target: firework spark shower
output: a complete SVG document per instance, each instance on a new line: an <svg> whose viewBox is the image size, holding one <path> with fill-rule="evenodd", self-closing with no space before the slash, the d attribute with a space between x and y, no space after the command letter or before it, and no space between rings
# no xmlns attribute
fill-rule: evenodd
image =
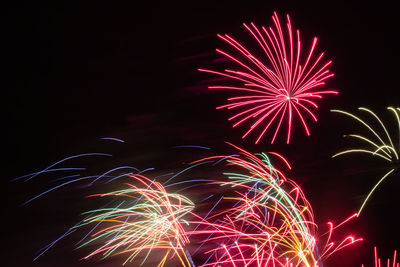
<svg viewBox="0 0 400 267"><path fill-rule="evenodd" d="M122 264L153 264L157 261L157 266L169 266L173 264L183 266L214 266L218 265L235 266L243 265L288 267L293 266L321 266L326 259L338 251L363 239L348 235L339 242L333 239L337 228L356 217L356 213L336 226L330 221L323 235L318 233L312 207L301 188L282 171L273 165L273 161L291 170L291 164L281 154L274 152L253 154L236 146L231 145L235 150L234 154L212 155L189 163L187 167L175 173L171 172L157 177L167 180L162 183L151 177L152 167L142 171L130 166L130 172L118 172L122 169L117 167L98 175L76 178L77 175L62 177L63 182L31 199L35 200L46 193L78 183L84 184L83 188L89 189L95 186L110 187L111 181L118 189L111 192L88 195L88 199L99 198L108 200L107 204L82 213L85 218L68 229L65 233L42 249L34 260L39 259L57 243L76 231L83 232L83 237L74 245L87 254L81 260L92 261L123 257ZM59 165L80 157L112 155L97 153L86 153L63 159L38 172L22 177L28 179L39 179L42 174L53 171L61 172L66 170ZM199 191L191 191L200 187L200 192L207 188L206 202L202 201L192 202L185 194L198 198ZM202 179L191 179L190 171L197 171L201 173ZM202 169L207 166L213 170L209 178ZM226 176L227 180L215 180L210 177ZM199 146L179 146L189 148L206 149ZM209 205L213 206L206 214L203 209ZM87 168L73 168L74 171L82 172ZM215 198L221 195L221 188L224 193L216 203ZM196 204L204 208L195 210ZM179 175L184 175L185 179L179 179ZM142 172L149 172L145 177Z"/></svg>
<svg viewBox="0 0 400 267"><path fill-rule="evenodd" d="M3 160L3 247L2 266L72 267L87 266L139 266L316 267L399 267L398 256L400 235L397 211L400 205L398 172L400 152L399 130L398 65L400 61L397 5L388 1L371 2L285 1L208 1L180 3L175 1L114 3L64 2L44 1L24 5L10 0L2 10L4 57L2 128ZM235 143L237 147L227 146L223 142Z"/></svg>
<svg viewBox="0 0 400 267"><path fill-rule="evenodd" d="M90 197L113 197L118 205L86 212L91 215L75 228L93 225L91 232L96 228L101 228L89 236L90 237L79 246L79 248L87 246L100 240L103 244L82 259L88 259L92 257L101 255L105 258L113 255L124 254L128 255L124 263L131 262L137 257L141 255L142 259L140 264L143 265L150 256L153 249L165 252L158 266L164 266L167 259L178 258L183 267L191 265L184 249L184 247L189 241L183 225L188 224L183 218L192 211L194 207L194 203L182 195L167 193L166 189L159 182L153 181L142 175L131 175L133 183L139 183L139 186L128 183L126 184L127 188L113 192L94 195Z"/></svg>
<svg viewBox="0 0 400 267"><path fill-rule="evenodd" d="M247 48L228 34L217 36L230 46L232 53L217 48L218 53L230 60L233 64L226 68L223 72L205 69L199 69L200 71L215 74L237 82L237 85L230 84L209 86L210 89L216 89L229 90L237 94L227 99L228 104L218 107L218 109L225 108L231 110L235 110L235 114L228 121L235 121L233 128L247 122L251 126L241 138L247 137L252 132L256 132L257 137L255 143L257 144L267 132L273 132L271 143L275 141L279 131L286 126L286 143L290 142L293 123L300 123L306 134L310 136L310 131L306 121L310 118L317 122L317 118L313 110L318 108L317 101L327 94L337 94L337 91L322 89L326 80L335 75L328 70L333 61L326 60L323 52L318 54L317 49L317 40L316 36L308 49L303 47L299 30L294 31L289 15L286 16L286 25L282 26L276 12L272 17L273 27L258 27L255 23L242 24L257 44ZM261 51L254 51L256 46Z"/></svg>
<svg viewBox="0 0 400 267"><path fill-rule="evenodd" d="M348 112L340 110L331 110L333 112L345 115L360 123L367 131L369 135L365 136L358 134L349 134L344 136L358 142L356 144L360 143L361 147L345 150L332 156L335 157L351 153L351 154L355 153L368 154L374 157L382 159L389 163L388 168L389 169L378 181L373 187L363 202L358 212L359 215L370 197L380 184L398 168L396 165L399 161L400 147L400 108L389 107L387 108L393 115L395 121L394 125L395 131L398 131L396 140L396 135L391 135L390 132L378 115L368 108L360 107L359 110L369 115L370 119L374 119L372 121L368 121ZM377 125L375 127L370 125Z"/></svg>
<svg viewBox="0 0 400 267"><path fill-rule="evenodd" d="M276 152L253 154L235 146L238 152L237 156L228 156L224 155L205 158L206 161L213 159L219 163L223 160L226 166L222 170L232 168L236 171L223 171L229 181L212 183L217 185L230 187L232 191L230 195L224 196L225 208L215 211L207 218L199 222L202 227L192 233L206 237L203 243L215 245L203 253L208 256L207 261L201 266L275 266L279 267L300 266L316 267L323 266L323 262L334 253L363 239L349 235L340 241L332 240L334 236L334 229L355 218L356 214L351 216L336 226L331 222L328 223L327 233L318 235L317 226L312 208L302 190L293 180L286 178L282 171L271 164L271 159L292 168L287 160Z"/></svg>

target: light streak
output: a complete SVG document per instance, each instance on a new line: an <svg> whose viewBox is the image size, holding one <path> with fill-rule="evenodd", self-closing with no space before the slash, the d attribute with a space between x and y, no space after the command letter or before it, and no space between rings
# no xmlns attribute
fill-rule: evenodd
<svg viewBox="0 0 400 267"><path fill-rule="evenodd" d="M332 62L323 59L325 53L315 54L318 38L314 37L311 47L305 55L301 45L300 30L293 30L289 15L286 16L286 27L282 28L277 13L272 15L273 27L259 27L252 23L243 25L247 31L257 43L259 50L248 49L228 34L217 36L230 46L232 52L227 52L219 49L215 50L234 64L223 71L204 69L198 70L223 77L233 83L229 84L208 86L213 90L227 90L238 93L236 97L228 97L227 104L217 107L219 109L237 110L235 114L229 118L229 121L237 121L232 125L235 127L247 122L250 126L249 130L241 137L244 138L252 132L259 131L255 143L259 143L262 137L269 131L276 127L270 143L275 141L278 133L285 122L287 126L286 142L290 143L292 125L296 119L300 121L307 135L311 135L306 122L306 117L311 117L314 121L318 121L312 109L318 109L316 102L326 94L338 94L337 91L319 89L324 86L326 80L335 75L328 70Z"/></svg>
<svg viewBox="0 0 400 267"><path fill-rule="evenodd" d="M369 154L375 157L383 159L389 163L390 170L375 184L363 202L357 214L360 215L370 197L377 188L389 175L393 173L398 166L395 165L399 163L400 145L400 108L388 107L387 109L393 113L394 115L398 130L398 146L396 146L395 138L390 135L388 129L378 115L368 108L359 107L358 110L368 113L373 120L369 120L368 122L360 117L349 112L341 110L332 110L332 112L339 113L351 118L359 123L368 130L369 135L364 136L357 134L349 134L344 136L358 141L362 146L342 151L332 156L335 157L346 154L359 153ZM375 123L378 127L374 128L372 123Z"/></svg>
<svg viewBox="0 0 400 267"><path fill-rule="evenodd" d="M393 256L392 260L388 258L386 261L386 266L384 261L383 263L382 261L378 255L377 249L378 248L374 247L374 267L400 267L400 263L398 261L397 256L397 252L395 249ZM360 266L365 267L364 263Z"/></svg>
<svg viewBox="0 0 400 267"><path fill-rule="evenodd" d="M140 174L136 174L130 176L137 185L126 183L126 188L108 193L93 195L91 197L103 197L117 198L119 202L124 199L125 203L114 208L110 207L89 211L92 215L74 228L80 228L90 225L94 225L98 230L90 235L78 248L85 247L99 242L103 243L82 259L87 259L94 256L100 255L104 258L126 253L127 257L124 263L131 262L140 255L144 257L141 263L143 265L151 253L156 250L161 251L164 255L158 266L164 266L167 258L176 257L182 266L192 266L184 249L184 245L189 243L188 237L183 227L189 223L183 218L191 213L194 207L194 203L184 196L179 194L168 193L162 185Z"/></svg>
<svg viewBox="0 0 400 267"><path fill-rule="evenodd" d="M334 227L332 222L326 234L318 235L312 208L301 189L297 184L272 165L271 160L277 159L285 165L290 166L287 160L280 155L263 153L253 154L235 146L241 156L227 157L225 155L205 158L206 161L225 159L225 166L236 171L224 172L229 181L211 183L217 185L230 187L234 193L224 196L223 208L217 209L214 204L212 214L207 214L208 218L190 222L201 226L191 231L190 235L207 236L200 245L209 248L202 251L209 258L201 266L273 266L277 267L306 266L313 267L322 266L325 259L340 250L361 240L350 235L338 242L331 240L335 229L355 218L356 213Z"/></svg>

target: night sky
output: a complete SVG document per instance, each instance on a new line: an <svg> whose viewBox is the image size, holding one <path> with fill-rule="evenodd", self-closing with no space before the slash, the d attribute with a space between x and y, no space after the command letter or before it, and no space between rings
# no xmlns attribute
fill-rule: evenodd
<svg viewBox="0 0 400 267"><path fill-rule="evenodd" d="M211 147L218 155L230 149L224 142L231 142L252 152L276 151L286 156L293 166L289 176L301 185L313 207L317 223L323 225L329 220L341 221L356 211L371 188L390 167L382 161L360 154L331 159L332 155L352 145L341 136L348 133L362 133L364 128L348 118L332 113L330 109L338 108L354 112L359 105L372 108L383 118L397 139L393 115L386 110L387 105L399 106L399 32L398 9L388 1L352 3L289 1L206 1L175 3L167 1L124 5L115 2L57 1L42 1L35 3L13 3L2 9L3 81L2 127L5 162L5 172L2 177L6 212L3 219L3 266L120 266L123 261L111 260L104 262L81 262L84 251L74 250L73 243L81 237L76 235L62 241L36 262L31 263L36 251L55 239L72 224L86 207L81 193L71 187L46 196L26 206L20 206L23 202L47 188L51 175L28 183L8 181L13 178L42 169L65 156L87 152L107 152L115 155L113 162L98 161L102 168L127 164L143 169L153 167L161 173L184 167L187 153L177 153L173 146L190 144ZM328 58L332 59L335 77L327 81L326 88L339 90L338 96L327 95L319 104L318 123L310 122L311 137L307 137L300 127L295 127L291 144L286 146L283 134L272 146L269 137L256 146L253 137L241 139L246 127L232 129L227 119L231 113L225 110L215 110L216 106L223 104L230 92L210 92L206 87L214 76L196 71L200 67L211 67L219 57L214 48L225 46L215 35L226 33L238 38L244 44L251 39L242 26L242 22L254 22L260 25L272 25L272 11L277 11L283 23L283 15L290 14L294 27L300 29L306 47L314 35L319 38L318 51L325 51ZM378 246L382 258L390 257L395 249L400 249L399 210L400 173L397 169L378 189L359 218L342 229L343 235L349 232L364 238L363 242L337 253L326 262L326 266L373 266L373 246ZM114 137L126 140L124 144L100 141L101 137ZM196 150L192 150L190 157L198 158Z"/></svg>

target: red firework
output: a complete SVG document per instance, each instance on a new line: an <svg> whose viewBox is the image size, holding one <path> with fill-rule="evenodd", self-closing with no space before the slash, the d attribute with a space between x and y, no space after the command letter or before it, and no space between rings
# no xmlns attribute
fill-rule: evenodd
<svg viewBox="0 0 400 267"><path fill-rule="evenodd" d="M282 27L275 11L272 17L274 26L266 29L263 25L260 29L253 23L243 25L259 45L264 58L258 58L251 52L228 34L218 36L231 47L234 53L230 54L217 48L217 52L235 63L238 69L226 69L222 72L205 69L199 69L199 71L211 73L230 79L238 81L240 85L219 85L209 86L210 89L220 89L238 91L240 95L228 98L228 104L216 108L219 109L225 108L238 110L229 120L235 121L233 128L245 122L250 122L250 128L241 138L245 138L249 133L258 129L259 133L255 143L258 143L272 125L276 127L270 143L273 143L284 121L287 121L287 136L286 143L290 142L292 124L296 116L301 121L307 135L310 135L304 114L316 121L316 117L312 110L318 107L314 100L320 99L325 94L337 94L337 91L324 91L320 89L328 78L335 76L328 69L332 62L323 60L324 52L315 57L315 50L318 38L314 37L311 47L306 56L302 56L300 33L297 29L294 36L289 15L287 15L286 33Z"/></svg>
<svg viewBox="0 0 400 267"><path fill-rule="evenodd" d="M374 255L375 259L374 262L374 267L386 267L384 266L391 267L400 267L400 263L398 262L397 261L397 252L395 249L393 256L392 262L391 263L391 259L387 259L386 262L382 260L382 262L378 255L377 249L378 248L374 247ZM363 263L362 266L363 267L364 267ZM385 264L386 263L386 266Z"/></svg>

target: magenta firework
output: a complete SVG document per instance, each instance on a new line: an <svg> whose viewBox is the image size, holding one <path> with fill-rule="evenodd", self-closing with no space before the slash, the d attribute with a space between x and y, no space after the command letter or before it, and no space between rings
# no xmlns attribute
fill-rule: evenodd
<svg viewBox="0 0 400 267"><path fill-rule="evenodd" d="M293 30L289 15L286 16L286 27L282 28L277 14L275 12L272 17L273 23L272 27L257 26L253 23L243 25L248 32L254 39L257 44L258 50L253 47L247 48L228 34L217 36L230 46L231 53L217 48L218 53L234 63L223 71L204 69L198 70L218 75L231 82L209 86L210 89L221 89L236 92L235 96L227 98L227 104L217 107L217 109L224 109L235 110L234 115L227 120L234 121L233 128L247 122L249 128L241 138L247 137L251 132L256 135L257 144L267 132L271 131L271 143L274 143L281 128L286 127L286 143L290 142L293 122L300 121L307 135L311 135L306 119L318 120L314 112L318 107L316 101L326 94L337 94L337 91L320 89L325 85L325 81L335 75L328 69L333 61L325 60L323 52L316 54L317 38L315 37L306 53L302 46L299 30Z"/></svg>

